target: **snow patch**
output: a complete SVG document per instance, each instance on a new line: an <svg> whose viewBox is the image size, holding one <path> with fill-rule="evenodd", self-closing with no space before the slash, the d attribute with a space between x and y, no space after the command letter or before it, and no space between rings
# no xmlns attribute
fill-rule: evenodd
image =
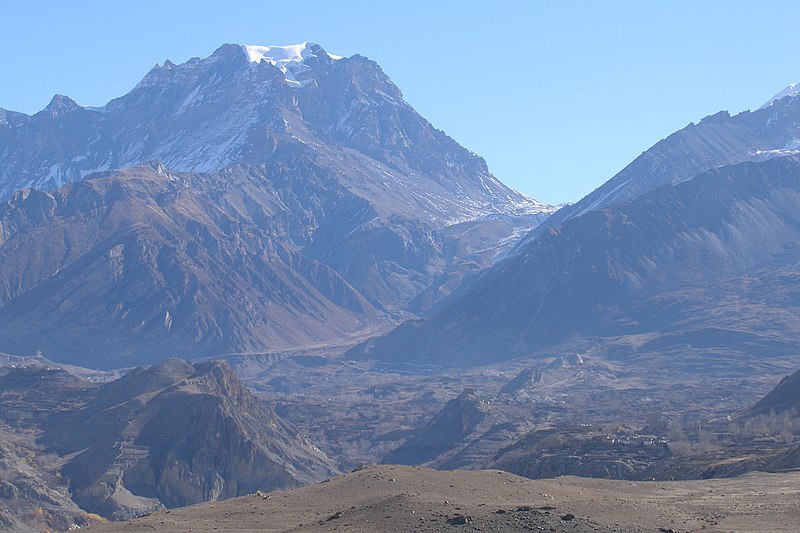
<svg viewBox="0 0 800 533"><path fill-rule="evenodd" d="M260 63L264 59L274 65L285 62L298 62L303 60L309 56L308 43L306 42L300 44L283 46L241 45L247 55L250 62Z"/></svg>
<svg viewBox="0 0 800 533"><path fill-rule="evenodd" d="M573 216L576 217L581 216L586 213L597 209L602 206L605 206L607 200L613 196L625 186L629 184L631 180L629 179L623 181L615 186L612 190L604 194L598 199Z"/></svg>
<svg viewBox="0 0 800 533"><path fill-rule="evenodd" d="M771 150L757 150L749 153L752 157L758 160L762 160L769 159L775 157L800 155L800 150L794 149L775 149Z"/></svg>
<svg viewBox="0 0 800 533"><path fill-rule="evenodd" d="M293 45L277 46L241 45L250 62L258 63L264 60L274 65L279 66L286 63L301 62L305 59L316 56L309 47L314 43L304 42L302 43ZM342 57L331 54L327 54L331 59L336 60L342 59Z"/></svg>
<svg viewBox="0 0 800 533"><path fill-rule="evenodd" d="M793 83L789 85L784 89L778 93L772 98L762 106L758 109L764 109L770 107L773 103L782 99L788 96L794 97L800 94L800 82L796 83Z"/></svg>
<svg viewBox="0 0 800 533"><path fill-rule="evenodd" d="M241 45L242 49L247 56L249 61L257 64L265 61L277 67L283 72L287 85L297 88L302 87L309 82L297 80L297 75L310 68L303 61L316 55L311 49L314 43L304 42L296 45L276 46ZM330 59L338 60L342 57L331 54L327 54Z"/></svg>

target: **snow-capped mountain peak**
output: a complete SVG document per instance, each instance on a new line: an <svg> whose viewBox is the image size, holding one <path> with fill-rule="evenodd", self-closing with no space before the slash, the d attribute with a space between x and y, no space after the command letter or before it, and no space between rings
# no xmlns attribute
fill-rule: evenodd
<svg viewBox="0 0 800 533"><path fill-rule="evenodd" d="M240 163L251 164L271 163L299 153L323 152L336 155L343 146L366 158L359 164L385 166L380 172L391 174L393 178L380 177L369 187L377 192L369 201L379 202L385 186L413 192L421 213L440 224L462 222L479 218L505 216L539 219L552 210L502 185L489 172L485 162L430 125L403 100L402 94L376 63L358 54L345 59L330 55L318 44L306 42L287 46L224 44L206 58L195 57L179 64L167 60L151 69L130 92L97 108L81 106L66 97L57 97L36 119L12 113L0 114L0 136L10 149L0 149L0 199L23 187L54 189L97 172L132 167L144 161L158 160L173 171L210 172ZM26 140L40 136L54 139L43 151ZM42 133L44 128L71 128L68 136ZM48 116L69 121L51 123L42 119Z"/></svg>
<svg viewBox="0 0 800 533"><path fill-rule="evenodd" d="M784 89L778 93L762 106L760 109L764 109L770 106L775 102L784 98L788 96L797 96L800 92L800 82L790 84Z"/></svg>
<svg viewBox="0 0 800 533"><path fill-rule="evenodd" d="M301 62L306 59L315 55L312 49L319 46L312 43L304 42L299 44L279 46L241 45L250 62L258 63L264 60L274 65ZM326 54L332 59L337 60L342 58L338 56L332 54Z"/></svg>
<svg viewBox="0 0 800 533"><path fill-rule="evenodd" d="M318 45L307 41L299 44L279 46L272 45L268 46L254 45L240 45L250 63L258 64L266 62L280 69L285 76L287 85L294 87L303 87L306 82L297 80L297 75L307 68L305 60L316 57L318 53L322 52L332 60L338 60L343 58L326 52Z"/></svg>

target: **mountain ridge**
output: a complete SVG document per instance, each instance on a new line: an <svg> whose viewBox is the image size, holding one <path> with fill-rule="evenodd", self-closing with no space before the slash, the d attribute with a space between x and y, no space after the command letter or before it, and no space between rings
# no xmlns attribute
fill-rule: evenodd
<svg viewBox="0 0 800 533"><path fill-rule="evenodd" d="M712 168L750 161L757 161L785 155L796 155L800 146L800 130L796 118L800 113L800 100L796 93L783 91L760 108L753 111L747 110L732 116L726 111L720 111L669 135L644 152L606 182L577 202L565 207L520 242L521 245L569 219L594 210L619 204L637 197L663 185L680 183Z"/></svg>
<svg viewBox="0 0 800 533"><path fill-rule="evenodd" d="M800 159L789 156L709 170L689 181L661 187L628 203L591 212L575 218L518 247L511 256L486 272L468 289L442 305L431 319L406 322L386 335L363 343L349 353L353 356L392 360L436 362L459 366L526 355L574 337L611 336L656 331L675 334L674 342L691 337L687 325L705 324L695 342L721 342L724 328L731 330L730 341L736 343L750 336L764 350L790 350L794 341L772 328L745 327L746 318L735 321L734 306L731 317L710 319L721 313L710 306L709 298L724 295L731 306L741 300L764 306L763 312L783 316L781 305L793 306L791 293L775 299L749 292L753 284L772 291L785 287L796 271L797 251L795 244L800 226L795 215ZM794 327L788 317L779 322L786 327ZM743 337L731 334L741 326Z"/></svg>
<svg viewBox="0 0 800 533"><path fill-rule="evenodd" d="M24 123L15 127L6 120L5 139L14 157L0 156L3 168L1 197L19 188L53 188L95 172L128 167L149 160L159 160L176 171L206 171L219 169L236 162L247 164L280 160L283 145L329 142L351 148L393 168L418 172L446 185L453 176L480 173L474 184L502 198L512 199L533 214L548 207L500 185L480 157L468 151L423 119L403 99L400 91L374 62L360 55L334 60L318 45L307 44L308 57L290 64L303 64L309 83L298 87L287 86L283 70L269 61L251 62L240 45L225 44L206 59L193 58L179 65L169 62L151 69L129 94L113 99L100 109L80 106L68 97L58 96L42 111L34 115L13 114ZM75 126L70 144L54 138L56 153L33 152L22 158L13 152L26 151L26 137L34 133L36 123L42 123L38 135L51 135L47 120L55 120L64 127ZM412 157L409 142L415 141L414 152L444 149L443 159ZM131 112L139 112L139 127L128 124ZM155 125L171 130L156 139ZM109 134L120 140L109 146L103 139ZM191 136L180 133L192 121ZM215 102L224 102L228 107L221 110ZM212 126L216 133L209 138L206 134ZM265 126L267 135L253 130Z"/></svg>

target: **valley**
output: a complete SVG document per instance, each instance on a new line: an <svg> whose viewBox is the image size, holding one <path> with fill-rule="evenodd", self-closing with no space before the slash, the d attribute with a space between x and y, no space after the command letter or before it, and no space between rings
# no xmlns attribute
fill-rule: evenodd
<svg viewBox="0 0 800 533"><path fill-rule="evenodd" d="M793 358L753 359L749 365L730 365L721 354L717 367L701 367L687 358L681 383L674 383L676 367L664 357L646 358L633 364L608 357L608 346L643 340L614 338L567 346L531 357L453 371L432 365L393 367L377 361L347 360L344 347L289 354L231 356L226 363L185 363L174 359L150 369L135 369L121 380L114 374L84 370L84 377L51 368L47 361L18 359L0 371L0 403L3 407L4 441L16 447L3 452L12 506L5 511L7 520L22 516L29 525L43 519L31 514L45 502L51 507L45 522L56 528L59 523L90 524L97 514L107 518L134 518L161 508L211 500L269 490L276 471L259 466L251 483L233 468L235 461L254 461L235 455L215 458L212 469L202 474L198 457L191 460L193 474L188 478L158 471L162 455L196 453L177 411L226 428L217 438L233 439L232 427L242 427L247 441L269 447L296 437L319 451L316 481L378 463L398 463L447 470L500 470L536 479L573 475L612 480L664 481L736 476L759 470L782 472L800 467L800 426L794 410L798 402L792 378L768 395L794 364ZM235 422L242 416L277 417L284 436L260 434L270 423ZM297 454L298 440L278 453L282 461L307 469L311 463ZM84 458L109 460L93 477L85 477L85 460L72 452L88 445ZM212 397L233 405L217 415L202 414ZM209 383L200 368L235 368L238 378L224 372ZM24 489L33 486L62 493L61 500ZM31 468L13 460L26 454L42 458ZM240 389L246 383L263 408ZM44 410L41 398L60 399ZM188 392L187 403L168 407ZM154 473L163 481L141 483ZM161 443L158 437L171 432L175 435ZM40 479L32 486L23 475ZM109 456L102 447L119 450ZM217 479L216 471L232 477ZM220 449L210 441L208 451ZM99 406L109 415L95 413Z"/></svg>
<svg viewBox="0 0 800 533"><path fill-rule="evenodd" d="M790 531L798 516L793 502L800 460L800 157L797 153L800 93L787 91L754 112L713 114L660 141L575 205L551 206L517 192L492 175L485 161L421 117L377 63L363 56L339 57L309 42L289 46L221 45L209 57L157 64L131 91L101 107L84 107L62 94L35 115L0 110L0 525L21 531L108 530L440 531L463 528L497 531Z"/></svg>
<svg viewBox="0 0 800 533"><path fill-rule="evenodd" d="M542 429L553 435L589 442L595 437L624 438L638 434L653 434L671 442L675 431L687 433L715 423L717 433L727 433L732 419L759 400L795 367L793 358L751 362L759 371L724 363L699 373L692 364L683 370L681 383L674 382L675 366L670 361L657 357L632 363L604 359L602 355L584 352L576 361L574 350L571 355L553 357L552 352L540 354L539 361L513 360L497 365L461 369L457 372L431 367L426 372L397 374L384 368L380 363L335 359L312 362L299 358L277 362L244 377L247 383L275 405L277 411L298 425L340 461L343 471L381 461L421 464L443 468L493 468L499 452L532 431ZM439 434L446 438L435 454L393 451L405 442L416 439L429 447ZM667 466L657 477L664 479L691 477L693 472ZM631 472L601 477L646 478L656 475ZM735 455L741 444L733 443L728 453ZM570 472L554 469L544 477ZM608 463L617 462L618 457L611 452ZM728 373L721 378L719 369L728 367ZM451 407L448 417L432 419L446 412ZM761 449L771 454L772 444ZM457 399L462 401L461 405L449 405Z"/></svg>

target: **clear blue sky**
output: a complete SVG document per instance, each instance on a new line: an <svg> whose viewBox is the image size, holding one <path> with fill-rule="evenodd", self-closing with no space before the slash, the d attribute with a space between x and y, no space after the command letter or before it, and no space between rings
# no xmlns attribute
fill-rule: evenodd
<svg viewBox="0 0 800 533"><path fill-rule="evenodd" d="M800 23L800 2L688 1L565 2L523 1L314 1L289 2L247 1L40 1L7 1L3 6L4 25L0 35L0 107L31 113L41 110L55 93L67 94L85 105L99 105L130 90L157 61L182 62L193 56L207 56L222 43L279 44L314 41L337 55L363 54L377 61L403 91L407 101L438 127L487 160L492 171L505 183L550 203L575 201L598 186L659 139L690 123L724 108L732 113L755 108L791 82L800 81L797 46Z"/></svg>

